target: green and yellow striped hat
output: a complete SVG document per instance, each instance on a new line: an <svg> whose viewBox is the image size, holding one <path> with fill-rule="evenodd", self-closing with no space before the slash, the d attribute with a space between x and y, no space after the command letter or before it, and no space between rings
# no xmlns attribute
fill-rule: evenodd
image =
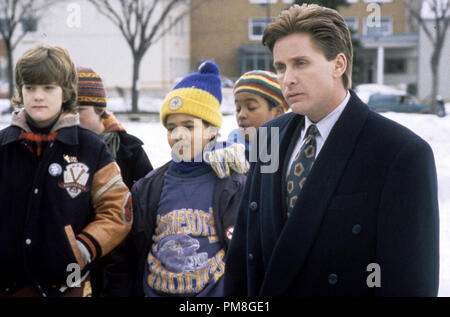
<svg viewBox="0 0 450 317"><path fill-rule="evenodd" d="M281 104L286 112L288 110L288 106L282 94L282 92L275 73L268 71L258 70L254 70L244 74L239 78L235 84L234 89L234 94L242 92L247 92L256 94L260 96L269 100L276 105Z"/></svg>

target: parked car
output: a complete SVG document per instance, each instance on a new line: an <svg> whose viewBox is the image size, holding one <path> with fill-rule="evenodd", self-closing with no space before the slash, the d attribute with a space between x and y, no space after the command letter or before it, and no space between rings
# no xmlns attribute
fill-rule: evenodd
<svg viewBox="0 0 450 317"><path fill-rule="evenodd" d="M407 93L405 89L403 89L396 87L387 85L375 84L360 84L355 87L355 92L356 92L358 96L363 102L368 103L370 96L375 94L392 95L402 95Z"/></svg>
<svg viewBox="0 0 450 317"><path fill-rule="evenodd" d="M431 105L429 104L419 102L415 97L409 94L374 94L369 97L368 106L373 110L379 112L383 112L390 111L394 112L417 113L433 113ZM439 116L444 116L445 114L440 108Z"/></svg>
<svg viewBox="0 0 450 317"><path fill-rule="evenodd" d="M231 79L230 78L221 76L222 83L222 87L225 88L233 88L234 86L234 81Z"/></svg>

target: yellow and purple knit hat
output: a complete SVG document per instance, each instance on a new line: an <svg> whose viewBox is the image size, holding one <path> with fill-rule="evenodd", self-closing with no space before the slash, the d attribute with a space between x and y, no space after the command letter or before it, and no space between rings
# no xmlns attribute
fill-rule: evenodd
<svg viewBox="0 0 450 317"><path fill-rule="evenodd" d="M90 68L84 67L77 67L78 85L78 105L91 106L106 107L107 104L106 93L101 77Z"/></svg>
<svg viewBox="0 0 450 317"><path fill-rule="evenodd" d="M222 115L220 111L220 106L222 99L222 83L219 74L219 67L211 61L207 61L200 65L197 72L188 75L181 80L169 93L166 97L163 103L160 114L161 121L165 127L166 123L166 116L173 114L188 114L202 119L219 128L222 126Z"/></svg>
<svg viewBox="0 0 450 317"><path fill-rule="evenodd" d="M282 105L285 111L288 111L288 106L282 94L282 92L275 73L269 71L259 70L253 70L255 71L250 71L242 75L235 83L233 91L235 95L241 92L247 92L256 94L270 101L275 105Z"/></svg>

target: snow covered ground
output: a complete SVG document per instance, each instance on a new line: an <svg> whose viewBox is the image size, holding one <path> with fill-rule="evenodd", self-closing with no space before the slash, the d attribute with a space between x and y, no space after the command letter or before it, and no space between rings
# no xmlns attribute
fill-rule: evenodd
<svg viewBox="0 0 450 317"><path fill-rule="evenodd" d="M391 113L382 113L387 117L409 128L428 142L431 146L434 152L437 168L439 187L440 227L440 285L439 296L450 296L450 104L446 105L447 116L443 118L439 118L434 115ZM120 116L120 120L129 133L137 136L145 143L144 148L148 155L154 167L160 166L170 159L170 149L167 143L165 130L159 122L159 118L156 116L144 119L138 122L134 121L128 121ZM223 140L232 129L236 128L236 124L234 116L230 115L225 115L223 125L221 132ZM0 130L9 124L10 119L10 115L0 115ZM158 109L156 105L161 101L154 101L148 104ZM232 105L226 102L227 109L232 109ZM116 100L116 107L120 106L120 101ZM114 107L110 107L117 111L121 110Z"/></svg>

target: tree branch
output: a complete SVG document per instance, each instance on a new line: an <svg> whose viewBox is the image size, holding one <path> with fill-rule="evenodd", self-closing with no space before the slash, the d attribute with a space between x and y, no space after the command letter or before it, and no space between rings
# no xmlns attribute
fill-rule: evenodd
<svg viewBox="0 0 450 317"><path fill-rule="evenodd" d="M136 33L131 31L131 17L133 10L133 1L129 2L128 1L128 5L125 0L120 0L122 11L123 17L125 21L126 29L127 34L129 34L130 40L132 43L132 47L134 47L135 43L135 41Z"/></svg>
<svg viewBox="0 0 450 317"><path fill-rule="evenodd" d="M169 13L172 8L176 5L178 1L176 0L171 0L170 2L165 8L161 14L157 22L154 23L150 33L148 36L144 38L143 46L143 50L144 52L153 44L152 40L155 35L160 28L163 23L163 22Z"/></svg>
<svg viewBox="0 0 450 317"><path fill-rule="evenodd" d="M14 49L17 45L23 38L28 32L28 30L23 31L17 38L14 43L10 43L16 30L20 23L23 23L24 19L29 18L35 18L36 20L40 20L45 10L58 1L56 0L50 0L43 2L40 0L35 1L31 0L26 1L14 0L4 0L5 5L1 7L6 24L7 31L1 29L0 32L3 38L8 40L10 45L10 49Z"/></svg>
<svg viewBox="0 0 450 317"><path fill-rule="evenodd" d="M435 39L429 29L427 25L421 16L421 8L420 6L419 11L413 8L411 4L409 4L407 0L404 0L403 2L408 9L409 11L419 24L422 28L428 38L429 38L433 45L435 45Z"/></svg>
<svg viewBox="0 0 450 317"><path fill-rule="evenodd" d="M191 13L198 8L209 1L210 0L202 0L204 1L200 1L196 6L190 8L182 13L176 17L172 23L166 28L160 32L156 38L154 38L151 44L155 43L156 42L162 38L165 35L181 20L187 15L190 13Z"/></svg>
<svg viewBox="0 0 450 317"><path fill-rule="evenodd" d="M148 10L144 10L148 13L144 16L143 23L141 26L141 43L140 48L141 54L145 54L148 48L147 46L147 42L150 42L147 36L146 35L149 23L150 20L155 10L158 0L155 0L152 5Z"/></svg>

